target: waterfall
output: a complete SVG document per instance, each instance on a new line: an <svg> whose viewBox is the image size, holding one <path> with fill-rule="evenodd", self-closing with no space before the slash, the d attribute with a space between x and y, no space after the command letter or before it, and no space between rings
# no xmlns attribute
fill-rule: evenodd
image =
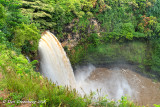
<svg viewBox="0 0 160 107"><path fill-rule="evenodd" d="M42 35L42 36L40 40L38 49L40 57L40 67L42 75L46 77L52 81L53 82L58 83L58 85L68 85L72 87L75 87L76 84L74 75L73 70L70 63L69 59L68 59L64 50L57 38L51 33L49 31L45 31Z"/></svg>
<svg viewBox="0 0 160 107"><path fill-rule="evenodd" d="M123 96L127 96L131 97L130 100L132 100L139 104L150 104L150 106L154 104L159 104L160 94L159 88L160 84L158 83L153 83L153 81L147 78L143 77L137 73L130 70L130 66L125 64L125 67L117 67L118 65L114 67L109 69L107 68L97 68L90 64L86 66L77 66L75 72L75 77L69 60L67 57L65 52L63 48L58 40L53 34L48 31L45 31L42 35L41 39L40 40L38 50L39 50L40 60L40 66L42 75L46 77L52 81L53 82L58 84L59 85L68 85L72 87L72 88L76 88L81 95L89 95L91 91L96 93L93 97L93 98L97 98L100 96L104 97L104 95L109 95L105 98L110 99L117 101Z"/></svg>

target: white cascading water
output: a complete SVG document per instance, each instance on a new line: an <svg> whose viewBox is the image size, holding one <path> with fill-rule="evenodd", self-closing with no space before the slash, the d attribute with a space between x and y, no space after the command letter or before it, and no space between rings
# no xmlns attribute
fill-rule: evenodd
<svg viewBox="0 0 160 107"><path fill-rule="evenodd" d="M42 35L42 36L40 40L38 50L39 50L40 60L41 60L40 62L41 72L42 74L53 82L58 83L58 85L67 85L73 87L75 87L76 84L75 79L73 72L73 70L70 63L69 59L68 59L64 50L57 38L51 33L49 31L45 31Z"/></svg>

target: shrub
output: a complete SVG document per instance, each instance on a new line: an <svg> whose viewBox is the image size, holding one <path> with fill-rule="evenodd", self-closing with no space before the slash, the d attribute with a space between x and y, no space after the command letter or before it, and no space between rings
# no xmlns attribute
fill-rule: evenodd
<svg viewBox="0 0 160 107"><path fill-rule="evenodd" d="M14 31L15 35L13 40L12 41L15 45L17 48L21 48L23 52L27 53L32 52L36 52L38 48L38 46L39 40L41 36L40 37L39 31L35 25L33 24L27 25L23 23L21 25L16 27Z"/></svg>

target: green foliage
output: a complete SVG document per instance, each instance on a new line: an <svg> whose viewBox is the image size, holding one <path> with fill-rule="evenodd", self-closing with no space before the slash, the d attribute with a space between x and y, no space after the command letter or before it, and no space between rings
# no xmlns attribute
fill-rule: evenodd
<svg viewBox="0 0 160 107"><path fill-rule="evenodd" d="M152 70L159 72L160 72L160 65L159 67L160 63L160 39L156 39L158 40L154 40L153 43L153 49L152 62L152 68L151 66Z"/></svg>
<svg viewBox="0 0 160 107"><path fill-rule="evenodd" d="M22 3L22 13L25 15L30 16L30 19L34 21L32 22L38 23L36 24L40 23L40 28L43 29L48 29L53 27L53 25L56 25L54 24L56 23L52 22L51 18L52 20L52 15L54 11L55 11L53 6L48 2L50 1L38 0L34 1L26 0L25 1L23 0Z"/></svg>
<svg viewBox="0 0 160 107"><path fill-rule="evenodd" d="M3 97L0 97L0 101L3 101Z"/></svg>
<svg viewBox="0 0 160 107"><path fill-rule="evenodd" d="M6 40L5 36L6 36L0 29L0 43L7 41Z"/></svg>
<svg viewBox="0 0 160 107"><path fill-rule="evenodd" d="M0 0L0 71L5 75L4 82L4 87L11 91L10 99L16 100L29 99L30 101L39 100L45 100L46 102L39 106L83 106L87 106L96 102L92 102L93 92L90 97L80 97L77 92L66 87L57 86L41 76L39 73L34 72L35 64L39 61L35 60L30 63L25 58L20 52L19 49L25 54L32 56L36 54L39 40L40 38L40 31L46 30L50 30L56 34L59 39L65 38L68 33L72 34L77 33L81 36L78 45L68 52L72 65L79 64L83 62L87 63L89 62L95 64L110 64L120 60L124 60L132 64L135 64L143 69L147 66L152 69L149 70L160 72L160 44L159 40L160 34L160 18L159 16L160 0ZM111 101L111 102L104 98L100 98L101 100L97 101L95 106L109 106L113 107L117 106L116 102ZM129 102L126 97L123 97L119 102L119 106L122 107L135 106L134 104ZM95 19L100 26L99 31L93 31L94 27L91 23L91 19ZM65 25L71 25L68 32Z"/></svg>
<svg viewBox="0 0 160 107"><path fill-rule="evenodd" d="M10 0L12 1L8 0L1 0L0 2L1 6L2 4L3 6L6 11L1 12L6 15L4 15L2 26L0 23L0 25L1 31L5 33L8 40L10 41L12 40L14 35L13 36L13 31L14 27L15 27L22 23L22 22L25 23L29 23L29 20L21 14L20 9L19 9L21 5L21 2L18 0ZM3 10L2 8L1 10Z"/></svg>
<svg viewBox="0 0 160 107"><path fill-rule="evenodd" d="M120 104L119 103L119 107L135 107L137 105L134 105L131 101L130 103L127 99L127 97L123 97L122 95L121 100L119 100Z"/></svg>
<svg viewBox="0 0 160 107"><path fill-rule="evenodd" d="M156 17L152 17L154 16L146 17L145 15L141 17L143 18L143 19L140 24L138 24L139 31L145 34L146 34L147 37L152 36L154 36L154 32L155 32L157 25L157 21Z"/></svg>
<svg viewBox="0 0 160 107"><path fill-rule="evenodd" d="M68 53L70 61L71 61L72 65L80 64L84 59L84 56L86 55L86 51L85 47L86 49L85 45L84 47L80 45L79 45L75 47L72 51Z"/></svg>
<svg viewBox="0 0 160 107"><path fill-rule="evenodd" d="M115 28L113 31L113 32L108 33L107 35L105 34L104 36L105 40L119 40L120 41L125 39L132 40L134 36L135 31L134 30L134 25L133 27L132 23L119 23Z"/></svg>
<svg viewBox="0 0 160 107"><path fill-rule="evenodd" d="M119 61L126 61L133 64L137 64L138 66L142 66L142 68L144 68L145 52L146 44L142 42L134 41L136 42L120 43L105 43L101 41L99 36L98 38L96 34L92 34L90 37L89 36L85 42L84 41L82 46L82 44L80 44L74 48L75 49L70 52L72 53L69 53L69 57L73 65L77 64L78 63L89 63L87 62L97 65L95 64L100 65L113 63Z"/></svg>
<svg viewBox="0 0 160 107"><path fill-rule="evenodd" d="M27 59L25 59L23 55L16 55L18 54L14 51L10 49L8 49L6 45L2 44L1 43L0 50L0 54L1 52L0 57L0 65L1 69L0 70L2 71L6 71L10 72L8 71L12 72L10 71L20 72L25 71L23 72L28 72L33 71L32 66L29 64L28 63ZM6 62L7 60L7 64Z"/></svg>
<svg viewBox="0 0 160 107"><path fill-rule="evenodd" d="M149 8L147 12L148 16L153 16L159 18L160 11L159 13L160 7L160 0L155 0L155 3L150 7L152 8Z"/></svg>
<svg viewBox="0 0 160 107"><path fill-rule="evenodd" d="M158 105L154 104L155 107L160 107L160 105Z"/></svg>
<svg viewBox="0 0 160 107"><path fill-rule="evenodd" d="M144 51L145 44L138 42L133 42L129 43L118 43L106 44L106 45L104 44L100 45L96 48L93 47L89 47L88 52L89 52L88 56L85 56L90 58L88 60L94 63L101 64L109 63L113 63L120 60L125 60L131 63L142 64L143 64L144 57L144 53L145 49Z"/></svg>
<svg viewBox="0 0 160 107"><path fill-rule="evenodd" d="M91 8L93 8L92 2L84 0L61 0L57 1L53 0L50 1L46 0L38 0L34 1L26 0L25 1L23 0L22 3L22 11L25 15L29 15L31 19L34 22L38 24L38 23L40 24L39 28L44 30L48 29L53 30L59 34L59 35L62 34L62 31L64 27L64 25L69 23L75 18L81 18L86 14L84 13L89 13L90 17L92 13L90 12L89 12Z"/></svg>
<svg viewBox="0 0 160 107"><path fill-rule="evenodd" d="M24 97L23 93L19 93L13 92L14 93L10 93L10 96L9 94L8 100L15 101L15 104L18 105L18 101L22 101L23 96Z"/></svg>
<svg viewBox="0 0 160 107"><path fill-rule="evenodd" d="M92 33L87 39L87 41L95 46L95 47L99 45L100 44L100 40L97 33Z"/></svg>
<svg viewBox="0 0 160 107"><path fill-rule="evenodd" d="M15 45L17 48L22 48L22 52L23 51L26 53L32 52L36 52L36 51L38 47L39 40L41 36L40 37L39 31L34 24L27 25L23 23L22 24L17 27L16 26L14 33L15 31L14 39L12 41Z"/></svg>
<svg viewBox="0 0 160 107"><path fill-rule="evenodd" d="M106 4L111 7L109 8L111 9L108 9L102 13L98 13L97 15L97 11L95 15L97 18L101 23L103 29L107 32L112 32L115 27L120 23L128 23L130 20L130 22L134 21L133 18L135 17L131 17L132 13L132 10L130 13L126 12L127 6L123 5L125 6L120 6L119 3L114 1L108 0Z"/></svg>
<svg viewBox="0 0 160 107"><path fill-rule="evenodd" d="M3 19L5 16L5 10L3 5L1 3L0 5L0 11L1 15L0 13L0 19Z"/></svg>
<svg viewBox="0 0 160 107"><path fill-rule="evenodd" d="M86 16L82 18L81 17L78 23L78 30L79 34L81 32L86 32L87 34L87 30L89 26L89 21Z"/></svg>

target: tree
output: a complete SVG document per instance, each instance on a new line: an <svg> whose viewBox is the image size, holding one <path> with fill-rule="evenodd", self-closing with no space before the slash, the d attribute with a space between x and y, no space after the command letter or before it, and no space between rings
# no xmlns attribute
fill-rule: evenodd
<svg viewBox="0 0 160 107"><path fill-rule="evenodd" d="M158 24L157 19L157 18L152 16L146 17L145 15L141 17L142 19L140 23L139 22L138 27L139 31L145 34L147 38L151 38L149 37L154 36L156 35L154 33L157 27L157 22Z"/></svg>
<svg viewBox="0 0 160 107"><path fill-rule="evenodd" d="M22 23L22 22L28 24L26 23L30 23L29 22L28 18L23 16L21 13L20 9L21 3L21 1L17 0L0 0L1 7L1 11L4 10L6 10L2 12L4 16L3 17L3 23L2 21L3 26L0 24L1 31L5 33L6 34L6 38L10 41L12 40L14 35L13 34L13 28L17 26ZM1 15L2 17L2 14Z"/></svg>
<svg viewBox="0 0 160 107"><path fill-rule="evenodd" d="M54 7L50 3L48 0L38 0L34 1L26 0L25 1L23 0L22 3L22 13L25 15L30 16L31 21L38 24L39 22L40 26L39 24L40 29L51 29L55 24L55 22L53 22L52 17L52 15L54 11Z"/></svg>
<svg viewBox="0 0 160 107"><path fill-rule="evenodd" d="M22 24L16 27L14 31L14 35L15 35L13 40L12 41L15 45L17 48L21 48L23 52L26 52L24 53L29 54L29 52L31 52L35 53L37 51L39 40L41 36L40 37L39 31L35 25L33 24L28 25L23 23Z"/></svg>

